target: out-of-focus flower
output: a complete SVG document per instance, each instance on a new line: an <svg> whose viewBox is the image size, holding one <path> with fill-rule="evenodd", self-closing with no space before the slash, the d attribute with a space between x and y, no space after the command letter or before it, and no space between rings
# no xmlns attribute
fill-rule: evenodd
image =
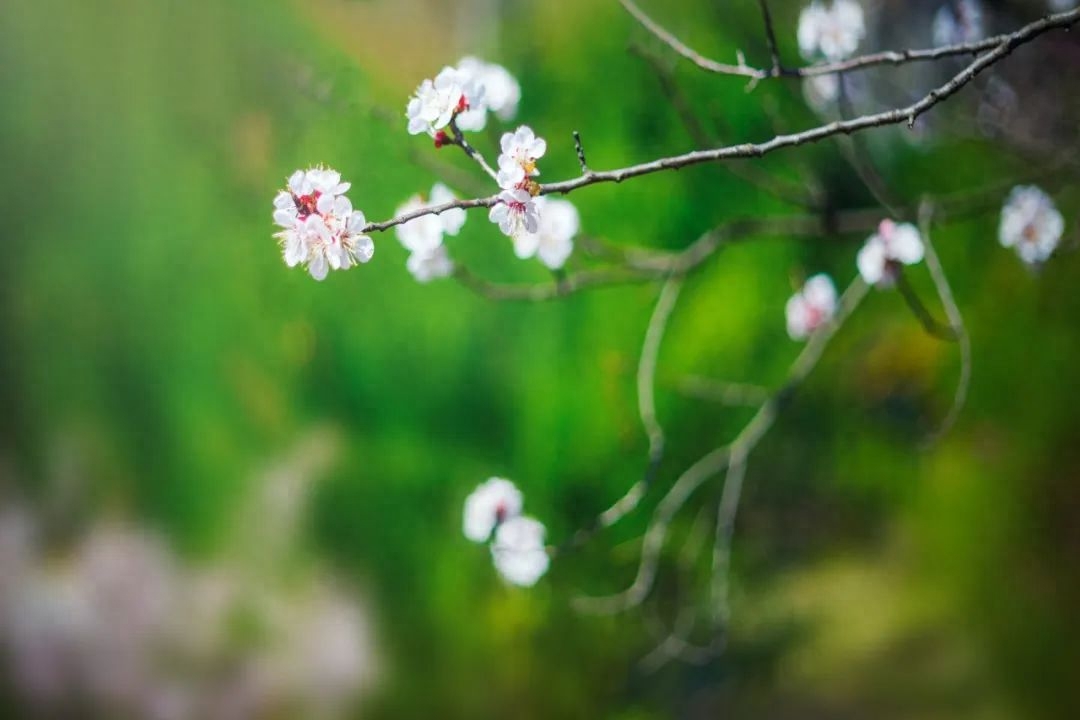
<svg viewBox="0 0 1080 720"><path fill-rule="evenodd" d="M302 263L307 265L309 273L317 280L323 280L330 269L346 269L357 263L364 263L371 259L375 248L372 240L361 232L367 223L363 213L353 209L351 202L344 194L351 185L341 182L340 174L327 168L318 167L303 171L298 171L289 178L287 189L278 193L274 201L274 222L284 229L274 235L282 245L285 263L291 267Z"/></svg>
<svg viewBox="0 0 1080 720"><path fill-rule="evenodd" d="M933 40L936 46L940 46L973 42L980 40L984 37L983 10L978 0L948 0L935 14L932 26Z"/></svg>
<svg viewBox="0 0 1080 720"><path fill-rule="evenodd" d="M802 289L790 298L785 309L787 329L789 336L794 340L803 340L833 317L836 309L837 295L835 287L831 279L826 274L818 274L808 279Z"/></svg>
<svg viewBox="0 0 1080 720"><path fill-rule="evenodd" d="M797 33L798 42L801 52L806 59L813 60L820 56L831 62L839 61L849 56L854 52L865 35L865 24L863 10L859 3L854 0L835 0L828 6L819 0L814 0L811 4L803 9L800 15Z"/></svg>
<svg viewBox="0 0 1080 720"><path fill-rule="evenodd" d="M857 264L860 274L867 283L881 287L890 287L895 283L901 265L911 265L922 261L924 249L921 237L916 227L908 223L899 224L887 219L881 222L877 233L869 237L857 257Z"/></svg>
<svg viewBox="0 0 1080 720"><path fill-rule="evenodd" d="M1064 231L1064 220L1050 196L1036 186L1016 186L1011 192L1002 208L998 239L1003 247L1013 247L1024 262L1031 264L1043 262L1054 252Z"/></svg>
<svg viewBox="0 0 1080 720"><path fill-rule="evenodd" d="M458 235L467 217L465 210L458 208L452 208L437 215L427 214L396 226L395 232L402 245L411 252L429 253L442 244L444 234ZM419 194L413 196L397 209L395 214L399 216L409 212L443 204L453 201L456 197L443 183L435 183L430 194L429 201L425 201Z"/></svg>
<svg viewBox="0 0 1080 720"><path fill-rule="evenodd" d="M1056 12L1061 12L1075 8L1079 4L1078 0L1049 0L1049 5L1050 9Z"/></svg>
<svg viewBox="0 0 1080 720"><path fill-rule="evenodd" d="M406 261L406 268L419 283L426 283L432 280L447 277L453 273L454 265L448 254L445 245L440 245L428 250L420 250L412 252Z"/></svg>
<svg viewBox="0 0 1080 720"><path fill-rule="evenodd" d="M456 68L444 67L433 80L424 79L408 102L406 110L408 132L415 135L426 132L434 138L438 131L446 127L457 114L465 112L474 106L480 106L483 101L483 89L470 77Z"/></svg>
<svg viewBox="0 0 1080 720"><path fill-rule="evenodd" d="M547 571L550 561L544 545L545 529L542 523L530 517L515 517L499 525L491 549L493 559L496 569L505 580L515 585L528 587L534 585Z"/></svg>
<svg viewBox="0 0 1080 720"><path fill-rule="evenodd" d="M499 225L501 231L508 236L514 238L526 232L533 233L537 232L539 225L539 215L535 201L528 191L521 189L503 190L499 195L496 203L489 212L489 219Z"/></svg>
<svg viewBox="0 0 1080 720"><path fill-rule="evenodd" d="M503 189L513 189L522 186L526 179L540 174L535 162L546 153L546 140L536 137L531 127L521 126L512 133L505 133L500 140L501 153L498 158L497 182Z"/></svg>
<svg viewBox="0 0 1080 720"><path fill-rule="evenodd" d="M573 240L580 228L580 218L577 210L571 202L563 199L539 197L534 200L539 217L538 226L536 232L525 232L513 237L515 254L522 259L537 256L544 265L554 270L562 267L573 250Z"/></svg>
<svg viewBox="0 0 1080 720"><path fill-rule="evenodd" d="M461 113L457 119L458 128L469 131L483 130L486 125L487 114L489 110L503 121L511 121L516 114L521 95L520 85L511 73L501 65L486 62L467 55L458 62L457 69L463 76L470 79L481 90L483 101L478 104L471 103L469 109Z"/></svg>
<svg viewBox="0 0 1080 720"><path fill-rule="evenodd" d="M839 95L839 76L834 74L824 74L806 77L802 82L804 97L808 105L817 112L822 112L827 109L835 102Z"/></svg>
<svg viewBox="0 0 1080 720"><path fill-rule="evenodd" d="M523 504L523 495L510 480L492 477L477 487L467 498L464 505L463 520L463 532L468 539L475 542L486 542L496 527L508 520L520 516Z"/></svg>

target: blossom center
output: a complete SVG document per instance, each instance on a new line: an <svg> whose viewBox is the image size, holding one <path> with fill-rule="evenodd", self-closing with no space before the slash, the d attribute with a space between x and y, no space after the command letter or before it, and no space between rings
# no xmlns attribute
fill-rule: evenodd
<svg viewBox="0 0 1080 720"><path fill-rule="evenodd" d="M301 218L305 218L310 215L316 212L316 208L318 200L322 191L316 190L311 193L306 195L294 196L294 202Z"/></svg>

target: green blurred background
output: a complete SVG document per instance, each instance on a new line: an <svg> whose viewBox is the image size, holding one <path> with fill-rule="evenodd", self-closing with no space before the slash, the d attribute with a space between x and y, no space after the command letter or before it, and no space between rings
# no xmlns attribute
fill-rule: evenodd
<svg viewBox="0 0 1080 720"><path fill-rule="evenodd" d="M292 170L323 162L341 171L368 219L386 219L408 195L431 188L433 159L479 181L466 157L405 134L404 102L417 83L466 53L504 64L523 85L519 118L549 140L544 180L577 174L571 131L581 131L592 166L607 169L684 150L693 144L649 65L626 51L631 40L659 54L717 138L736 143L817 124L795 83L756 88L676 63L612 1L460 2L42 0L0 4L0 205L8 223L0 279L0 455L4 483L41 502L63 482L80 485L76 517L118 512L158 529L188 558L218 554L261 469L319 427L339 438L336 455L304 507L303 545L365 598L374 622L381 682L361 703L357 715L372 718L992 718L1075 717L1080 710L1080 432L1080 308L1076 174L1046 183L1066 217L1067 246L1037 274L996 244L997 206L941 228L935 239L973 338L971 397L954 431L928 450L921 443L948 410L959 369L957 349L926 335L895 293L874 293L840 334L804 390L750 459L734 550L734 618L727 652L704 666L675 664L647 673L638 664L652 646L651 622L681 603L677 579L662 577L656 607L608 619L577 615L569 603L579 592L610 593L630 581L648 511L681 468L737 431L749 413L685 398L674 390L689 374L774 385L799 349L784 332L783 306L799 278L824 270L846 284L862 234L804 239L765 237L726 250L689 282L668 331L658 377L659 412L670 434L669 452L644 511L564 559L531 591L503 586L486 552L460 535L462 500L491 474L514 479L556 543L617 497L643 472L647 445L637 415L633 372L657 287L649 284L601 290L545 304L491 303L451 280L418 286L392 233L377 236L374 261L320 283L284 265L272 237L271 200ZM575 192L585 232L622 244L678 249L724 219L800 212L717 167L699 167ZM904 202L1010 180L1032 170L1032 154L952 129L974 113L975 89L934 115L930 133L914 145L889 128L870 141L882 174ZM756 3L685 0L646 8L695 47L719 59L766 59ZM792 182L817 184L835 208L874 207L874 201L832 143L772 155L755 165ZM519 261L481 211L473 213L450 253L484 278L548 282L540 263ZM774 2L784 52L794 61L797 2ZM1075 148L1075 113L1048 137ZM1039 66L1051 51L1033 45L1014 61ZM925 267L911 278L939 315ZM1008 20L1029 17L1031 6L995 5ZM1075 76L1075 46L1053 44ZM693 507L709 507L720 489L713 483ZM1052 102L1076 103L1051 84ZM490 151L497 130L475 142Z"/></svg>

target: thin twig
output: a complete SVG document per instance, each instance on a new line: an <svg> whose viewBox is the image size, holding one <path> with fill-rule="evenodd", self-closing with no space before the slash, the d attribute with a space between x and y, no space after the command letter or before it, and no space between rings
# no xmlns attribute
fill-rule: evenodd
<svg viewBox="0 0 1080 720"><path fill-rule="evenodd" d="M458 146L464 151L466 155L478 163L481 168L494 180L498 183L497 174L490 166L483 157L481 153L471 146L465 138L463 133L457 125L456 118L452 118L449 124L452 134L451 144Z"/></svg>
<svg viewBox="0 0 1080 720"><path fill-rule="evenodd" d="M578 531L571 538L571 545L579 546L600 530L612 526L636 508L653 482L663 458L665 437L663 428L657 417L655 405L655 376L660 348L667 325L678 298L683 281L682 276L672 274L664 284L648 325L637 370L637 384L639 415L648 440L648 460L643 477L637 481L614 503L597 517L591 525Z"/></svg>
<svg viewBox="0 0 1080 720"><path fill-rule="evenodd" d="M639 605L647 598L653 587L658 569L660 554L665 543L672 520L703 483L728 467L733 459L745 458L773 424L778 412L790 399L797 388L817 364L830 340L866 295L868 286L858 277L841 296L837 313L832 320L812 334L805 347L790 368L785 384L762 405L731 443L713 449L683 472L657 506L644 536L637 573L631 585L620 593L604 597L579 597L574 604L580 611L601 614L622 612Z"/></svg>
<svg viewBox="0 0 1080 720"><path fill-rule="evenodd" d="M767 400L769 393L768 389L762 386L743 383L726 382L698 376L688 376L680 380L676 386L678 391L682 394L693 398L715 402L730 406L758 406Z"/></svg>
<svg viewBox="0 0 1080 720"><path fill-rule="evenodd" d="M674 51L700 68L709 72L749 78L755 82L775 77L802 78L847 72L882 65L900 65L912 62L935 60L948 57L978 54L995 48L1012 40L1017 33L1003 34L973 42L955 44L925 49L908 49L897 51L883 51L859 56L836 62L825 62L801 67L785 68L776 63L769 69L748 66L744 61L734 65L717 62L692 49L654 21L630 0L619 0L624 8L648 31L670 47ZM1073 24L1080 18L1080 9L1049 16L1043 20L1056 23L1064 21L1061 27Z"/></svg>
<svg viewBox="0 0 1080 720"><path fill-rule="evenodd" d="M574 140L575 149L582 174L587 176L590 172L588 168L585 154L580 134L576 129L572 133Z"/></svg>
<svg viewBox="0 0 1080 720"><path fill-rule="evenodd" d="M924 446L930 446L934 444L950 431L955 424L965 404L970 385L972 368L972 355L971 340L942 265L931 240L931 229L933 214L933 206L927 199L920 205L919 222L925 250L925 260L954 334L959 343L960 355L960 373L950 409L938 428L924 441Z"/></svg>
<svg viewBox="0 0 1080 720"><path fill-rule="evenodd" d="M896 281L896 286L909 308L929 335L941 340L954 341L958 339L955 329L935 319L916 292L903 272L899 270Z"/></svg>
<svg viewBox="0 0 1080 720"><path fill-rule="evenodd" d="M770 73L774 76L779 76L785 72L779 56L778 44L772 22L771 14L766 0L758 0L763 20L767 43L771 58L772 63Z"/></svg>
<svg viewBox="0 0 1080 720"><path fill-rule="evenodd" d="M717 146L716 142L701 122L670 68L653 52L637 44L630 44L629 49L630 53L642 59L656 75L662 92L675 110L696 148L703 149ZM809 210L817 209L820 204L797 183L783 183L780 179L753 165L732 162L719 165L723 170L786 203Z"/></svg>

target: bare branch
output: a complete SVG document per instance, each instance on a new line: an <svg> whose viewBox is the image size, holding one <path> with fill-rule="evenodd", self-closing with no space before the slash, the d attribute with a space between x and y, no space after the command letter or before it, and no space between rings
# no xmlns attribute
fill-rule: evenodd
<svg viewBox="0 0 1080 720"><path fill-rule="evenodd" d="M779 57L778 45L772 22L771 14L766 0L758 0L763 20L766 37L771 58L772 65L770 71L771 76L778 76L785 72Z"/></svg>
<svg viewBox="0 0 1080 720"><path fill-rule="evenodd" d="M961 313L955 300L945 272L931 240L931 231L933 208L929 201L924 200L920 207L919 218L920 229L924 242L926 263L951 326L952 331L959 343L960 353L960 372L951 407L938 429L927 438L925 446L932 445L951 430L964 406L970 385L972 366L972 353L971 342Z"/></svg>
<svg viewBox="0 0 1080 720"><path fill-rule="evenodd" d="M687 396L731 406L758 406L768 399L769 392L767 388L757 385L742 383L726 382L698 376L689 376L680 380L677 385L677 390Z"/></svg>
<svg viewBox="0 0 1080 720"><path fill-rule="evenodd" d="M768 141L735 145L705 150L698 150L609 171L592 171L570 180L541 185L538 191L542 194L566 194L589 185L607 182L618 183L634 177L711 162L743 158L760 157L783 148L815 143L838 134L848 134L871 128L906 123L912 127L916 118L956 93L983 71L1011 53L1018 47L1052 30L1069 27L1080 21L1080 9L1073 11L1052 15L1027 25L1013 33L998 37L999 44L992 50L980 56L946 83L932 90L921 99L911 105L843 121L837 121L798 133L777 135ZM382 222L368 223L362 232L382 231L424 215L441 213L454 208L492 207L498 200L497 194L489 197L459 200L416 210Z"/></svg>
<svg viewBox="0 0 1080 720"><path fill-rule="evenodd" d="M455 117L450 120L449 126L452 132L452 139L450 144L460 147L465 153L469 157L478 163L479 165L491 179L497 182L497 174L488 164L481 153L471 146L458 126Z"/></svg>
<svg viewBox="0 0 1080 720"><path fill-rule="evenodd" d="M868 286L858 277L841 296L836 316L812 334L806 345L789 369L786 381L777 392L761 405L751 420L729 444L713 449L682 473L657 506L644 537L637 574L631 585L620 593L605 597L582 597L576 599L575 606L582 612L609 614L625 611L642 604L652 590L658 570L660 557L672 520L703 483L735 462L743 462L774 422L778 412L789 400L792 394L817 364L830 340L866 295Z"/></svg>
<svg viewBox="0 0 1080 720"><path fill-rule="evenodd" d="M908 306L919 321L927 333L936 338L947 341L956 341L958 337L955 329L936 320L912 287L905 274L901 271L897 277L896 286Z"/></svg>
<svg viewBox="0 0 1080 720"><path fill-rule="evenodd" d="M754 82L775 77L801 78L854 71L881 65L898 65L964 55L976 55L1013 41L1018 32L1003 34L977 41L922 49L891 50L867 54L835 62L821 63L795 68L785 68L779 64L775 49L775 37L770 31L771 22L764 0L760 0L766 24L766 31L770 36L770 50L773 55L773 67L768 69L749 66L742 62L736 65L720 63L702 55L688 46L655 22L630 0L619 0L624 8L647 30L677 53L698 67L709 72L750 78ZM1080 20L1080 9L1049 16L1040 22L1051 22L1056 27L1067 27Z"/></svg>
<svg viewBox="0 0 1080 720"><path fill-rule="evenodd" d="M693 50L683 43L675 36L656 23L635 4L630 0L619 0L623 7L646 29L682 56L705 70L712 72L731 75L737 75L757 80L763 79L768 76L764 71L745 65L740 55L740 63L736 65L721 63L707 58Z"/></svg>

